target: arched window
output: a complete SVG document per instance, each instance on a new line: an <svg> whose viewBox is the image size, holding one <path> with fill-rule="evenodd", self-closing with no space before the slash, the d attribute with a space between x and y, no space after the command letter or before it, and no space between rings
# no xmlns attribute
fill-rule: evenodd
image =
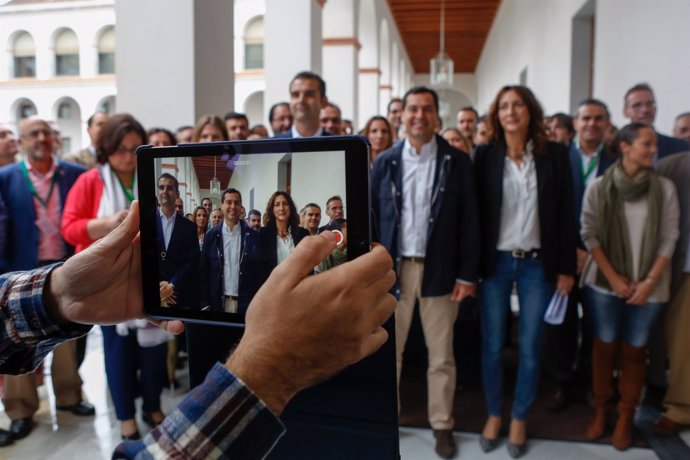
<svg viewBox="0 0 690 460"><path fill-rule="evenodd" d="M37 111L35 106L32 102L28 100L23 100L18 106L16 115L17 121L36 115Z"/></svg>
<svg viewBox="0 0 690 460"><path fill-rule="evenodd" d="M264 65L263 47L264 39L264 21L262 15L251 20L246 27L244 36L245 46L245 69L263 69Z"/></svg>
<svg viewBox="0 0 690 460"><path fill-rule="evenodd" d="M36 73L35 58L35 46L34 41L30 34L26 32L22 32L16 37L13 48L14 66L14 78L31 77L35 77Z"/></svg>
<svg viewBox="0 0 690 460"><path fill-rule="evenodd" d="M55 67L57 76L70 76L79 75L79 46L76 34L71 30L65 29L56 36L55 47Z"/></svg>
<svg viewBox="0 0 690 460"><path fill-rule="evenodd" d="M103 32L98 43L98 74L115 74L115 32L113 27L110 27Z"/></svg>

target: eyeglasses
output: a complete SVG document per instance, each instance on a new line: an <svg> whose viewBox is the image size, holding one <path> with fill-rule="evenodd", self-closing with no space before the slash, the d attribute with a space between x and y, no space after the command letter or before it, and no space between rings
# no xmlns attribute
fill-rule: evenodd
<svg viewBox="0 0 690 460"><path fill-rule="evenodd" d="M122 145L117 148L114 153L119 155L130 154L134 155L138 147L128 148Z"/></svg>

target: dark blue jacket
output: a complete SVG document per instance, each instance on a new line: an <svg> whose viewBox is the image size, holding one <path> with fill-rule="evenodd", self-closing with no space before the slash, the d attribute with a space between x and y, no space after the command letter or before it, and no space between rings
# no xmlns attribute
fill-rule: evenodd
<svg viewBox="0 0 690 460"><path fill-rule="evenodd" d="M660 160L665 157L675 153L684 152L690 150L690 147L686 141L679 139L667 136L657 132L657 160Z"/></svg>
<svg viewBox="0 0 690 460"><path fill-rule="evenodd" d="M574 141L569 148L569 153L570 164L573 181L573 185L575 209L575 216L577 228L578 244L580 248L584 249L584 245L580 239L580 235L582 206L585 190L585 183L583 182L580 170L580 155ZM601 154L595 178L601 176L616 160L613 156L606 151L606 147Z"/></svg>
<svg viewBox="0 0 690 460"><path fill-rule="evenodd" d="M161 219L158 214L156 219L159 248L159 258L158 265L160 281L167 281L175 285L176 299L175 308L194 308L198 306L198 294L199 278L197 269L199 256L199 245L195 224L176 213L174 226L167 249L165 247Z"/></svg>
<svg viewBox="0 0 690 460"><path fill-rule="evenodd" d="M224 246L222 230L223 222L207 231L201 253L201 307L210 306L212 311L224 312ZM245 287L251 275L247 272L247 254L253 250L256 232L250 228L241 218L239 222L241 233L240 272L238 298L238 310L244 313L251 300L251 292Z"/></svg>
<svg viewBox="0 0 690 460"><path fill-rule="evenodd" d="M0 252L0 272L34 269L38 266L39 230L35 223L36 217L33 197L19 163L16 163L0 168L0 194L3 198L9 220L7 224L7 232L5 240L5 246ZM58 177L56 185L60 197L61 209L64 205L67 194L77 178L86 170L79 166L68 162L59 162L57 171ZM73 254L74 248L65 243L67 257Z"/></svg>
<svg viewBox="0 0 690 460"><path fill-rule="evenodd" d="M437 135L437 155L429 223L427 229L427 241L422 284L422 296L437 296L451 294L456 280L477 281L480 241L476 192L472 164L469 156L450 146L442 137ZM371 200L380 240L392 256L396 270L400 267L401 259L398 250L398 241L401 223L403 177L402 150L405 143L401 143L378 155L372 167L371 184Z"/></svg>

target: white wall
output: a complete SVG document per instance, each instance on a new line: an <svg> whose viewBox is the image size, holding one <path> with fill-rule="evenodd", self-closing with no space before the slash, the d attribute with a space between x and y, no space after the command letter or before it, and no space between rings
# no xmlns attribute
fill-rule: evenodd
<svg viewBox="0 0 690 460"><path fill-rule="evenodd" d="M622 115L624 92L638 82L648 82L655 91L657 104L656 127L660 132L670 134L675 116L690 109L690 94L688 83L690 72L690 57L687 52L690 41L690 0L597 0L597 7L595 63L594 95L606 100L612 113L614 123L620 125L627 122Z"/></svg>
<svg viewBox="0 0 690 460"><path fill-rule="evenodd" d="M690 72L690 61L687 54L687 45L690 41L690 1L684 0L596 0L594 4L595 24L592 95L603 100L609 105L613 122L620 126L627 123L622 114L623 96L628 87L640 82L648 82L656 92L658 110L656 126L661 132L670 133L675 115L690 109L690 93L687 89L687 77ZM580 101L570 101L571 75L572 20L587 0L503 0L482 53L475 73L477 85L477 104L481 111L486 109L501 86L518 83L520 72L527 68L527 84L535 93L547 114L570 109L571 105Z"/></svg>
<svg viewBox="0 0 690 460"><path fill-rule="evenodd" d="M535 93L546 113L569 110L570 103L570 69L572 18L587 0L503 0L500 6L476 68L475 75L477 83L477 105L484 113L500 88L507 84L518 84L521 70L527 68L527 84Z"/></svg>

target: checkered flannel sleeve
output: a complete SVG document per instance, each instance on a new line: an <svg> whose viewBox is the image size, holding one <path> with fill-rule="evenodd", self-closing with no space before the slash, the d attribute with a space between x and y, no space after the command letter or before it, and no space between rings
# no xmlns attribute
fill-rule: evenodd
<svg viewBox="0 0 690 460"><path fill-rule="evenodd" d="M72 323L60 327L48 315L43 304L43 290L51 271L59 265L57 264L26 272L13 272L0 275L0 321L2 325L0 332L0 374L22 374L34 370L55 347L66 341L86 334L92 327Z"/></svg>
<svg viewBox="0 0 690 460"><path fill-rule="evenodd" d="M210 458L240 460L256 460L265 458L284 433L284 426L276 416L236 377L218 362L211 370L203 383L191 391L165 419L162 423L141 441L121 443L113 455L113 459L130 459L143 460L164 458L185 459L195 459Z"/></svg>

